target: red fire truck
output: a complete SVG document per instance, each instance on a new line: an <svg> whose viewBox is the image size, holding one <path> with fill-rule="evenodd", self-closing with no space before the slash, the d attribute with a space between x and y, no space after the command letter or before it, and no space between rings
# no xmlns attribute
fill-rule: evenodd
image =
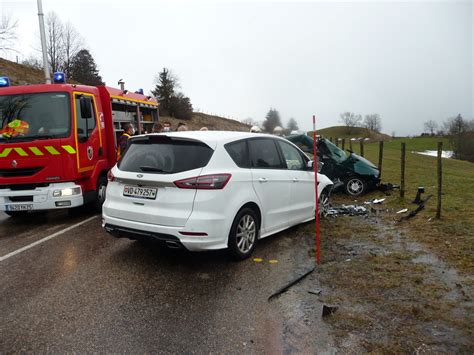
<svg viewBox="0 0 474 355"><path fill-rule="evenodd" d="M54 73L54 84L11 86L7 77L0 77L0 209L11 216L22 214L31 210L45 210L77 207L89 203L96 208L100 207L104 200L107 181L107 172L116 162L117 138L121 135L125 124L133 122L139 133L151 130L154 123L158 121L158 104L155 98L144 95L142 90L135 92L103 86L98 87L70 84L66 84L62 73Z"/></svg>

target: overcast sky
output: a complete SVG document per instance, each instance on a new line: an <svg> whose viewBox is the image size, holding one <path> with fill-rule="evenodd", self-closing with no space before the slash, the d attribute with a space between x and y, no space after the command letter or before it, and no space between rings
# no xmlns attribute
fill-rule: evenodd
<svg viewBox="0 0 474 355"><path fill-rule="evenodd" d="M285 125L289 117L294 117L302 129L311 129L313 113L317 115L319 128L340 124L339 114L347 110L360 114L379 113L382 118L383 131L389 134L414 134L422 131L424 122L431 119L441 122L447 117L460 113L467 118L473 118L473 29L473 1L410 2L392 1L313 2L221 1L217 2L179 1L69 1L43 0L43 12L55 11L64 22L70 21L84 38L107 85L116 86L119 79L124 78L127 88L151 90L154 86L154 77L164 67L170 68L180 81L182 91L190 97L195 109L240 119L251 118L262 121L270 107L277 108ZM17 50L21 59L32 54L41 55L33 48L39 48L36 0L1 0L1 12L10 14L19 21ZM16 55L3 55L11 60Z"/></svg>

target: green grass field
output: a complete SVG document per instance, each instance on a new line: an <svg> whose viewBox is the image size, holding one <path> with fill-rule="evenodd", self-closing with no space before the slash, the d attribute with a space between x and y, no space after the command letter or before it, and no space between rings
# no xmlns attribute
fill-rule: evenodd
<svg viewBox="0 0 474 355"><path fill-rule="evenodd" d="M384 156L382 168L382 181L400 184L400 169L401 143L406 142L406 163L405 184L406 188L405 199L395 198L390 199L389 205L396 208L406 207L412 209L416 206L411 203L415 196L418 186L425 186L425 195L434 194L423 212L402 226L407 227L414 238L424 242L432 249L461 270L472 273L474 269L473 255L474 245L474 164L469 162L451 159L442 159L443 176L442 215L442 220L430 219L436 215L437 195L437 158L413 153L417 151L436 150L438 141L443 141L443 150L450 150L449 142L445 139L433 137L421 138L399 138L384 142ZM378 165L379 142L365 144L365 157ZM391 196L399 196L398 191L394 191ZM359 153L358 144L354 150Z"/></svg>

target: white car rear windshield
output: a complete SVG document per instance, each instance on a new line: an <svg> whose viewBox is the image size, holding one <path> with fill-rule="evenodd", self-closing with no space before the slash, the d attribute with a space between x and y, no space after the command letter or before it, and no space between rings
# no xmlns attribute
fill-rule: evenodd
<svg viewBox="0 0 474 355"><path fill-rule="evenodd" d="M192 170L206 166L213 154L213 150L205 144L201 142L163 136L146 136L131 139L130 144L118 165L119 169L123 171L134 172L164 174L172 174Z"/></svg>

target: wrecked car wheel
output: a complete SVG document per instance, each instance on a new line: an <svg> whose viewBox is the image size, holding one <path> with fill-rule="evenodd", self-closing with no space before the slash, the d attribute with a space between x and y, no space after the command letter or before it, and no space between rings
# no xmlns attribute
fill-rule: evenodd
<svg viewBox="0 0 474 355"><path fill-rule="evenodd" d="M329 194L327 190L323 190L319 197L319 199L318 212L320 217L325 217L327 216L330 205L329 202Z"/></svg>
<svg viewBox="0 0 474 355"><path fill-rule="evenodd" d="M242 208L236 216L233 222L230 233L228 243L228 249L230 254L234 259L241 260L248 258L252 253L257 241L259 228L259 221L254 211L249 208Z"/></svg>
<svg viewBox="0 0 474 355"><path fill-rule="evenodd" d="M360 178L356 177L351 177L345 181L344 186L345 191L348 195L355 196L359 196L364 193L366 192L367 186L365 182L365 181Z"/></svg>

